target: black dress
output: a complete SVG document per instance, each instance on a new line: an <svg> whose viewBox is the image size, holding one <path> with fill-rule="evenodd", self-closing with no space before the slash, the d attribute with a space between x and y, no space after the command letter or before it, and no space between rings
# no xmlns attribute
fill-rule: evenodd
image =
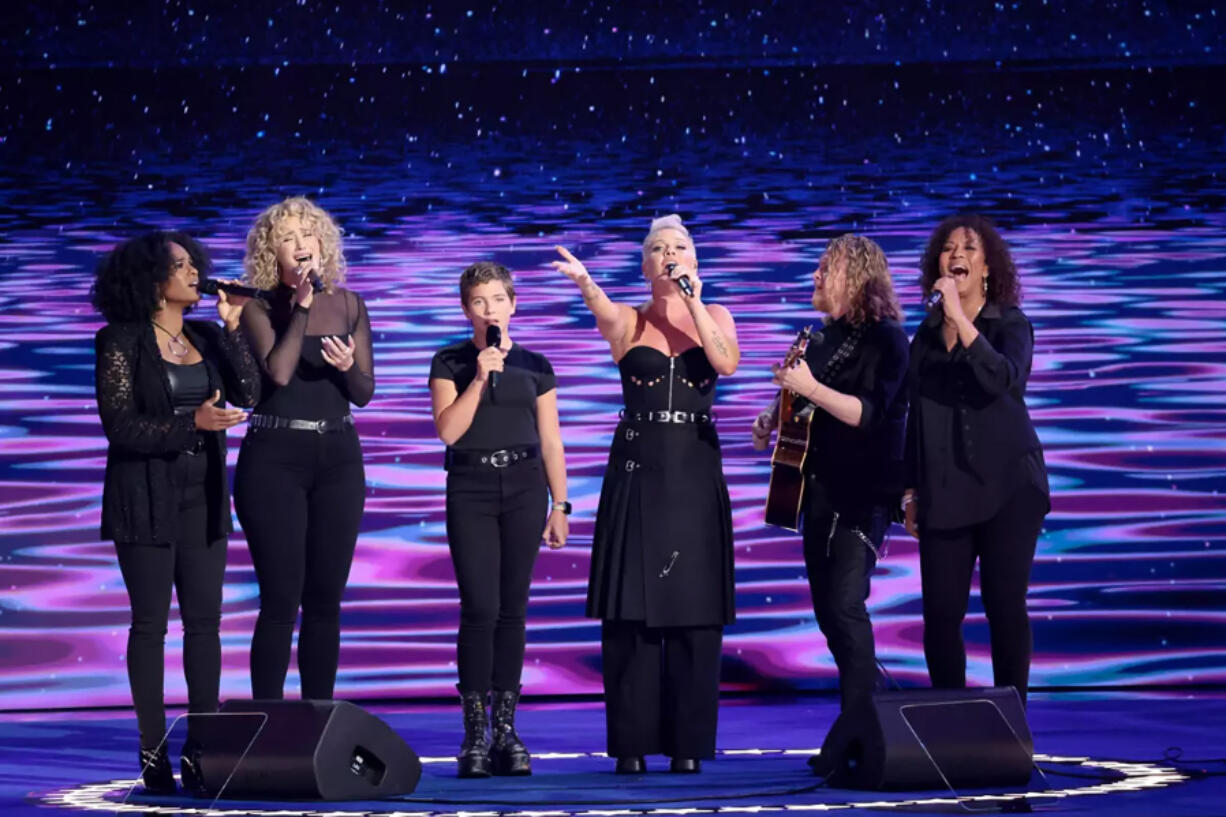
<svg viewBox="0 0 1226 817"><path fill-rule="evenodd" d="M705 626L731 624L735 619L731 507L723 472L719 440L711 415L717 376L700 346L672 358L649 346L634 346L619 361L625 409L614 434L600 500L593 542L592 567L587 606L587 616L608 620L641 621L650 627ZM645 415L670 411L707 418L705 422L659 422Z"/></svg>
<svg viewBox="0 0 1226 817"><path fill-rule="evenodd" d="M717 376L700 346L671 357L648 346L633 346L619 362L625 406L611 446L595 528L587 614L602 619L602 669L606 705L607 753L619 759L661 753L677 758L708 758L714 756L719 697L719 676L723 626L734 621L732 520L718 437L710 414Z"/></svg>

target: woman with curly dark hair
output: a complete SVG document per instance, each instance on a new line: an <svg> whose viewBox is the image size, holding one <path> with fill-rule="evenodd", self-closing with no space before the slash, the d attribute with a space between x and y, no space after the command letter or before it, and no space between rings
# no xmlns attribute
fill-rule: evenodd
<svg viewBox="0 0 1226 817"><path fill-rule="evenodd" d="M220 671L219 623L228 534L232 531L225 430L245 420L245 411L225 407L226 398L240 406L253 406L258 397L259 371L238 330L242 299L219 294L218 313L225 325L183 318L200 299L198 288L210 265L201 245L179 232L151 232L120 244L99 264L91 293L92 302L108 323L95 335L97 407L108 442L100 536L114 541L132 612L126 660L140 734L140 758L145 789L157 793L175 793L176 787L163 739L165 720L163 693L164 645L172 588L177 591L183 628L184 670L191 713L214 712L218 706ZM180 765L185 789L199 791L198 761L190 725Z"/></svg>
<svg viewBox="0 0 1226 817"><path fill-rule="evenodd" d="M982 600L989 626L995 685L1012 685L1025 701L1033 640L1025 602L1037 539L1050 506L1048 482L1042 451L1023 397L1031 369L1034 334L1030 322L1018 306L1020 291L1017 273L1007 246L989 219L972 213L946 218L933 233L921 260L921 288L931 312L912 339L909 375L911 402L906 444L906 489L902 501L906 528L920 543L925 655L933 685L942 689L966 686L966 656L962 633L974 567L978 560Z"/></svg>

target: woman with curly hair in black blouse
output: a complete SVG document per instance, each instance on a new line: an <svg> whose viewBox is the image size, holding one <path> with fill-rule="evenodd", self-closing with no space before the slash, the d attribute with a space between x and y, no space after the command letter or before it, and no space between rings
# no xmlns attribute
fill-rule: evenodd
<svg viewBox="0 0 1226 817"><path fill-rule="evenodd" d="M96 335L96 389L98 410L108 441L100 535L114 541L132 609L126 661L140 734L140 760L147 791L172 794L176 789L163 737L166 723L163 695L164 645L172 588L177 591L183 628L183 657L190 713L217 711L220 675L219 625L228 533L232 531L225 430L245 420L245 411L224 407L227 400L242 407L256 404L259 386L259 369L238 332L242 299L219 294L218 313L225 325L183 318L200 299L198 288L210 265L201 245L179 232L152 232L119 244L98 266L90 297L108 323ZM190 725L181 763L184 788L199 790L198 767Z"/></svg>
<svg viewBox="0 0 1226 817"><path fill-rule="evenodd" d="M989 219L972 213L946 218L932 234L921 262L921 287L931 312L912 339L909 376L911 399L906 448L906 489L902 502L907 530L920 541L925 656L934 687L957 688L966 686L966 655L962 634L974 568L978 561L982 602L989 625L994 683L1014 686L1025 701L1033 639L1025 600L1038 537L1051 501L1041 445L1027 411L1024 394L1031 370L1034 329L1021 309L1018 276L1007 246Z"/></svg>

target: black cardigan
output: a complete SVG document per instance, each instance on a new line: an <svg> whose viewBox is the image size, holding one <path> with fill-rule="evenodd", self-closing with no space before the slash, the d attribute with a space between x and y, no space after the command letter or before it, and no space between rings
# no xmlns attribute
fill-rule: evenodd
<svg viewBox="0 0 1226 817"><path fill-rule="evenodd" d="M178 500L175 462L203 435L209 463L208 504L208 541L214 541L232 532L229 488L226 467L226 432L198 432L192 414L175 415L168 375L150 322L108 324L95 335L95 385L99 415L109 443L103 489L101 536L119 543L169 545L177 534ZM221 401L247 407L256 404L259 394L259 369L240 333L229 333L213 322L185 320L183 333L203 356L209 379L209 393L221 390Z"/></svg>

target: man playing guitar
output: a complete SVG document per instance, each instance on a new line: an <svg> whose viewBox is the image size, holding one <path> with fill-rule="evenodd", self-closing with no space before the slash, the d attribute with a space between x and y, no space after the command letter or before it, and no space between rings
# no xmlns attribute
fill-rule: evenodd
<svg viewBox="0 0 1226 817"><path fill-rule="evenodd" d="M902 457L906 409L904 388L908 359L908 344L884 253L874 241L849 233L831 241L814 273L813 306L827 317L820 334L815 333L804 354L804 365L774 366L774 382L792 394L792 416L802 414L811 405L807 453L803 460L803 495L800 502L804 554L816 619L838 667L842 713L847 714L870 704L877 677L874 641L866 604L871 573L902 490ZM752 431L755 448L764 450L779 420L776 404L756 418Z"/></svg>

